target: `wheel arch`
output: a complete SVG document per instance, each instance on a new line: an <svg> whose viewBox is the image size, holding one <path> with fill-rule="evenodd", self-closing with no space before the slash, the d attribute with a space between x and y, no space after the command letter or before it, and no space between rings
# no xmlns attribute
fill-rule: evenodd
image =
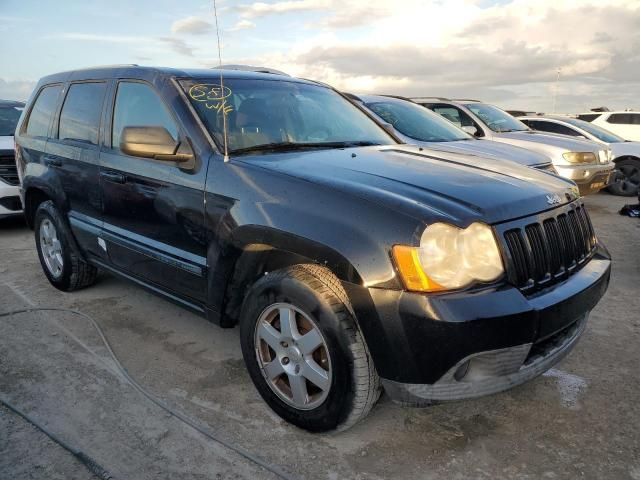
<svg viewBox="0 0 640 480"><path fill-rule="evenodd" d="M24 213L27 224L32 230L34 227L35 215L39 205L46 201L51 200L55 201L55 199L51 192L47 189L41 186L30 186L24 190Z"/></svg>
<svg viewBox="0 0 640 480"><path fill-rule="evenodd" d="M210 306L220 305L220 326L231 327L237 323L242 305L249 287L263 275L269 272L299 264L317 264L325 267L333 273L339 280L362 285L363 280L359 273L349 260L332 248L309 239L275 229L257 226L242 227L234 232L232 245L225 255L220 255L216 263L217 267L211 276L210 293ZM215 285L226 285L222 292L216 292Z"/></svg>

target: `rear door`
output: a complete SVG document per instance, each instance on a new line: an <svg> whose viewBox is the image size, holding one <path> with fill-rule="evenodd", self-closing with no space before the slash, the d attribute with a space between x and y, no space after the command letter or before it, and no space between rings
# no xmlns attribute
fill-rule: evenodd
<svg viewBox="0 0 640 480"><path fill-rule="evenodd" d="M147 83L134 80L120 80L116 86L113 101L109 108L112 115L109 137L101 154L100 176L104 207L104 237L111 263L119 269L147 283L199 302L205 299L206 277L206 237L204 225L204 188L207 159L196 158L192 168L184 169L179 164L128 155L119 149L123 128L135 126L162 126L181 144L189 141L172 110L167 107L155 87Z"/></svg>
<svg viewBox="0 0 640 480"><path fill-rule="evenodd" d="M98 257L105 257L105 252L99 245L97 240L102 220L102 206L99 185L99 134L104 102L108 84L104 81L71 83L65 90L63 102L56 120L53 125L53 132L47 144L45 162L48 166L56 171L66 198L70 224L77 241L85 252Z"/></svg>
<svg viewBox="0 0 640 480"><path fill-rule="evenodd" d="M63 88L63 84L55 84L46 86L39 91L28 114L27 120L19 133L19 138L20 154L23 164L31 163L36 164L43 163L45 156L46 146L51 126Z"/></svg>

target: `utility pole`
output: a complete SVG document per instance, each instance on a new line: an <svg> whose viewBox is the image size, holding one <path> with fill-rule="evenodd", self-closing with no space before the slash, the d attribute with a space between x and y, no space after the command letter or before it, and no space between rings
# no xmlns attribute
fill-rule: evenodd
<svg viewBox="0 0 640 480"><path fill-rule="evenodd" d="M558 90L559 82L561 71L561 67L557 67L557 75L554 87L553 104L552 113L556 114L556 107Z"/></svg>

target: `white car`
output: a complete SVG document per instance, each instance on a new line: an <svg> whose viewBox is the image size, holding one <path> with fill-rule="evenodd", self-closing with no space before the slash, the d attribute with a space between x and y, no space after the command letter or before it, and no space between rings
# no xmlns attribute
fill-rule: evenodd
<svg viewBox="0 0 640 480"><path fill-rule="evenodd" d="M19 195L19 180L15 161L14 142L14 135L16 126L24 107L24 103L4 100L0 100L0 218L22 214L22 207Z"/></svg>
<svg viewBox="0 0 640 480"><path fill-rule="evenodd" d="M535 130L571 136L579 138L585 138L597 142L610 148L616 168L608 189L612 193L616 195L631 196L637 195L640 184L640 142L626 141L621 137L597 125L576 118L561 116L526 116L518 119Z"/></svg>
<svg viewBox="0 0 640 480"><path fill-rule="evenodd" d="M434 111L476 137L501 142L539 152L551 158L554 166L559 175L574 181L578 186L581 196L598 192L609 184L610 176L614 169L614 165L611 161L611 150L599 144L585 139L571 138L561 135L537 132L499 108L476 100L452 100L444 98L418 97L411 100Z"/></svg>
<svg viewBox="0 0 640 480"><path fill-rule="evenodd" d="M629 141L640 141L640 112L628 111L614 111L612 112L592 112L580 114L577 117L582 120L587 121L604 128Z"/></svg>

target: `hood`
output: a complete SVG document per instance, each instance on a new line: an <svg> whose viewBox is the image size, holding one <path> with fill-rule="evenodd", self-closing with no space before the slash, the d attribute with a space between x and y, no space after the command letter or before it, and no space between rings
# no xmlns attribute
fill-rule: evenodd
<svg viewBox="0 0 640 480"><path fill-rule="evenodd" d="M401 214L410 215L424 222L447 221L463 227L474 221L481 221L492 224L534 214L574 200L577 196L572 182L548 173L524 167L508 161L486 158L480 164L476 157L406 145L385 146L248 156L230 160L245 162L342 191L382 205Z"/></svg>
<svg viewBox="0 0 640 480"><path fill-rule="evenodd" d="M14 150L14 137L12 136L0 136L0 150Z"/></svg>
<svg viewBox="0 0 640 480"><path fill-rule="evenodd" d="M614 143L608 144L612 151L614 160L619 157L628 155L633 156L640 158L640 142L624 142Z"/></svg>
<svg viewBox="0 0 640 480"><path fill-rule="evenodd" d="M589 140L572 138L564 135L560 135L549 133L542 133L534 131L525 131L521 132L514 132L494 133L492 137L493 140L511 144L520 147L534 150L544 154L557 155L568 151L587 152L597 152L603 148L602 146Z"/></svg>
<svg viewBox="0 0 640 480"><path fill-rule="evenodd" d="M447 142L419 142L413 141L408 143L413 143L426 146L435 151L439 151L477 156L494 158L516 162L521 165L531 167L551 163L551 159L544 154L507 144L488 140L478 140L472 139Z"/></svg>

